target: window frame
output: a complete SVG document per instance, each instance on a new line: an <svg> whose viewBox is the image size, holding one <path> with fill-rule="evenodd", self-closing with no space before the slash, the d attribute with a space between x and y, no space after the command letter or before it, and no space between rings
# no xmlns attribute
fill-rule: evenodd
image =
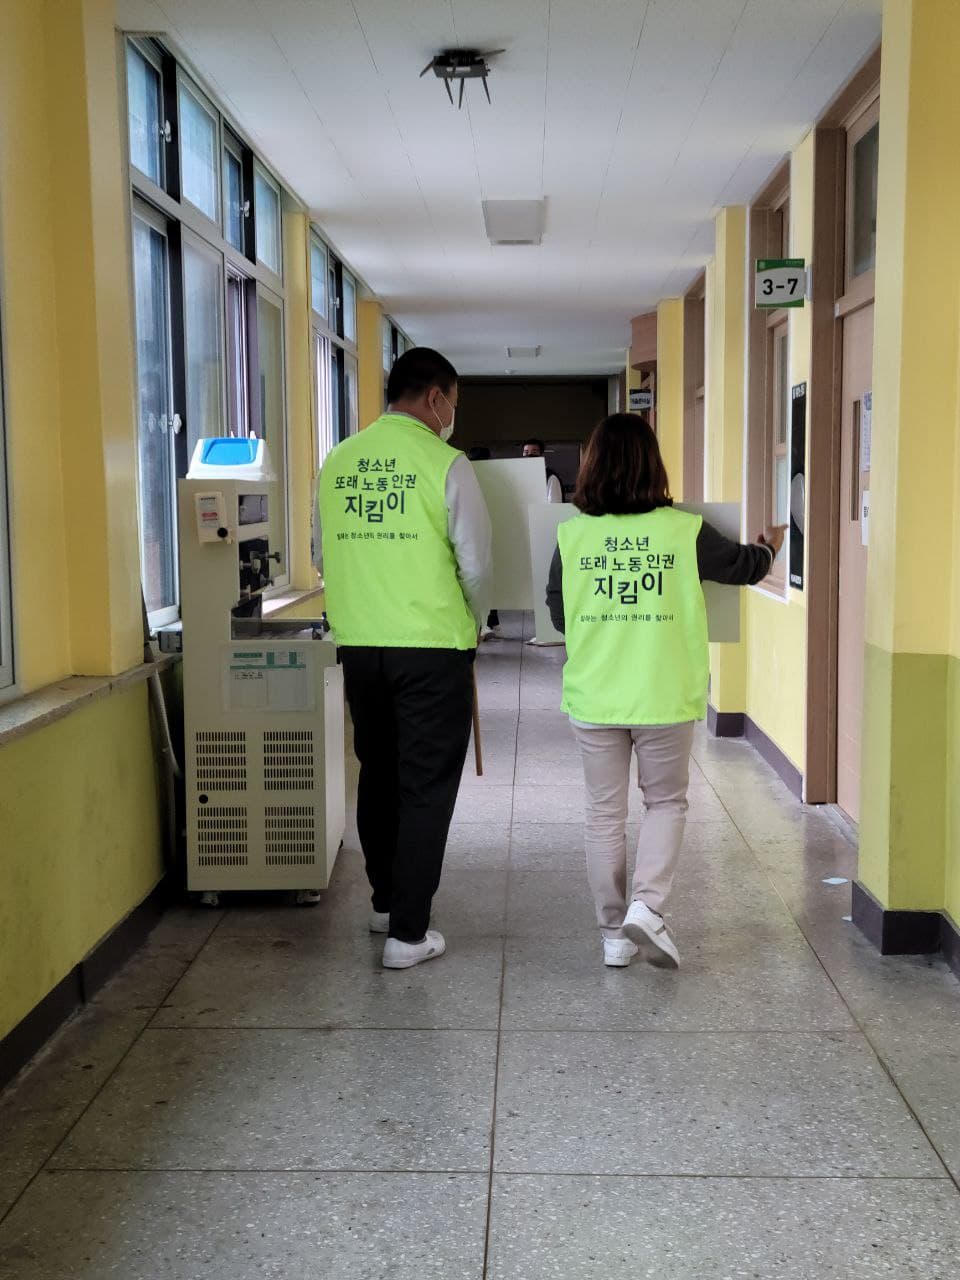
<svg viewBox="0 0 960 1280"><path fill-rule="evenodd" d="M249 239L248 228L251 216L252 204L252 196L248 189L245 156L246 148L224 121L222 125L221 162L222 208L221 229L224 239L233 249L235 253L249 257ZM241 179L241 245L235 245L229 237L227 230L227 221L228 217L224 168L227 154L239 163Z"/></svg>
<svg viewBox="0 0 960 1280"><path fill-rule="evenodd" d="M167 95L165 91L163 58L159 52L148 40L129 37L124 42L123 74L125 114L126 118L125 145L131 171L141 176L143 180L152 184L154 180L134 163L130 144L130 117L128 83L128 69L127 50L132 47L156 72L158 77L160 102L162 120L159 150L160 162L160 189L166 190L169 182L169 164L168 149L175 140L173 136L173 126L167 108Z"/></svg>
<svg viewBox="0 0 960 1280"><path fill-rule="evenodd" d="M791 458L791 424L789 408L791 342L790 310L785 308L769 311L753 307L752 290L748 292L747 336L748 340L748 439L746 480L748 536L755 536L754 524L772 524L776 509L776 465L778 456ZM750 241L749 262L758 258L789 257L791 238L789 162L785 162L750 208ZM788 601L788 551L786 539L784 549L773 562L770 573L754 587L782 602ZM787 369L785 443L781 446L777 437L779 399L778 339L786 332Z"/></svg>
<svg viewBox="0 0 960 1280"><path fill-rule="evenodd" d="M311 226L311 244L321 247L326 256L326 288L325 293L326 315L313 308L313 293L311 287L311 319L314 338L323 337L328 343L329 372L323 384L328 400L326 409L334 446L357 432L359 404L353 406L347 395L347 361L359 361L358 344L344 336L342 286L344 275L348 275L359 295L360 284L356 274L346 266L315 226ZM320 460L322 452L322 424L318 401L313 416L314 438L314 457Z"/></svg>
<svg viewBox="0 0 960 1280"><path fill-rule="evenodd" d="M178 62L176 68L176 87L177 117L175 135L179 166L180 181L179 204L186 206L209 227L215 228L219 237L227 243L223 228L223 118L222 114L190 75ZM212 217L192 201L183 191L183 166L182 123L180 110L181 94L184 90L191 95L213 120L216 140L216 161L214 167L216 190L216 210Z"/></svg>
<svg viewBox="0 0 960 1280"><path fill-rule="evenodd" d="M873 296L875 287L875 258L874 265L857 274L853 275L855 203L855 150L857 145L874 126L880 126L880 99L878 93L846 126L846 166L844 212L844 281L845 297L857 292Z"/></svg>
<svg viewBox="0 0 960 1280"><path fill-rule="evenodd" d="M142 220L165 238L167 250L166 275L165 280L166 304L168 373L171 401L171 410L174 420L170 445L173 476L177 478L180 468L179 459L185 449L186 438L181 425L176 425L177 418L183 418L176 410L177 380L175 357L176 339L174 324L174 303L173 294L174 272L180 270L179 249L172 244L170 222L142 197L134 197L130 218ZM179 549L175 545L172 568L173 591L175 599L172 605L149 611L148 622L151 628L168 625L179 619L180 580ZM175 537L178 526L178 509L176 483L167 496L167 504ZM136 463L137 473L137 503L141 534L143 527L143 516L141 498L140 449L138 440ZM137 379L137 398L139 407L139 373L134 356ZM137 425L139 435L139 410L138 406ZM136 345L135 322L134 339Z"/></svg>
<svg viewBox="0 0 960 1280"><path fill-rule="evenodd" d="M285 505L286 573L276 575L276 591L289 584L290 494L289 414L287 378L287 296L282 273L284 249L284 188L237 125L158 38L120 35L121 92L125 121L123 144L128 171L131 218L129 251L132 263L132 215L138 202L166 220L168 237L173 409L186 424L176 438L175 469L172 498L176 512L177 481L185 476L189 466L186 422L187 396L184 279L184 243L220 259L220 288L218 296L221 372L220 384L223 430L230 431L228 279L239 274L245 281L248 408L248 429L262 435L258 412L259 398L251 393L253 363L257 358L255 291L262 285L280 305L283 349L281 364L285 465L278 475ZM130 161L126 48L131 44L160 72L165 124L169 122L171 137L163 152L162 184L158 185ZM181 86L185 86L216 121L218 216L215 221L182 195L182 183L179 109ZM256 259L256 215L254 197L254 174L259 170L278 195L279 273ZM227 238L224 192L225 153L229 151L241 160L244 202L249 201L249 211L244 219L244 245L241 250ZM152 630L180 616L179 589L175 610L154 611L147 619Z"/></svg>
<svg viewBox="0 0 960 1280"><path fill-rule="evenodd" d="M269 286L282 288L283 280L283 195L281 186L258 157L254 156L253 165L253 183L251 193L251 204L253 215L253 253L255 263L277 284ZM276 270L260 257L256 241L258 222L258 215L256 189L258 177L275 194L277 202L277 223L278 241L276 245L277 253L277 266Z"/></svg>
<svg viewBox="0 0 960 1280"><path fill-rule="evenodd" d="M262 282L257 282L252 293L248 295L248 306L253 303L259 313L260 299L277 308L280 319L279 372L281 405L281 432L283 451L282 465L274 450L269 458L280 480L284 512L282 532L283 542L282 572L275 573L273 584L263 593L266 599L290 586L290 512L291 506L289 482L288 484L290 451L288 397L286 366L287 315L286 300L282 293ZM267 441L267 429L260 410L259 397L251 395L251 416L255 424L253 428L259 438ZM251 359L255 359L258 382L260 374L259 340L251 350ZM255 328L259 336L259 320Z"/></svg>

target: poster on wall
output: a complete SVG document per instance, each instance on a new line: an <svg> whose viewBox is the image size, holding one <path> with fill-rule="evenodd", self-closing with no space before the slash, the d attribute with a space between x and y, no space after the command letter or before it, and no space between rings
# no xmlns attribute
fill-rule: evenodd
<svg viewBox="0 0 960 1280"><path fill-rule="evenodd" d="M791 587L802 590L804 585L805 479L805 460L807 384L803 382L793 386L791 394L791 472L789 538L789 579Z"/></svg>

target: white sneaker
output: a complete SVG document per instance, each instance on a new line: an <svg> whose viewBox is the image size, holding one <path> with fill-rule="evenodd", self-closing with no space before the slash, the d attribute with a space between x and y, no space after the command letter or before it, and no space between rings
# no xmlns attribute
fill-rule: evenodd
<svg viewBox="0 0 960 1280"><path fill-rule="evenodd" d="M483 626L480 631L480 638L482 642L490 639L501 639L503 634L500 625L493 627Z"/></svg>
<svg viewBox="0 0 960 1280"><path fill-rule="evenodd" d="M630 940L640 945L646 944L646 956L650 963L658 967L679 969L679 954L662 917L640 900L635 900L630 906L622 927L624 932Z"/></svg>
<svg viewBox="0 0 960 1280"><path fill-rule="evenodd" d="M372 910L370 914L368 926L370 933L379 934L387 934L389 930L390 913Z"/></svg>
<svg viewBox="0 0 960 1280"><path fill-rule="evenodd" d="M604 964L609 967L627 967L632 959L638 952L638 946L628 938L603 938L603 956Z"/></svg>
<svg viewBox="0 0 960 1280"><path fill-rule="evenodd" d="M395 969L404 969L443 955L445 951L445 941L441 933L429 929L423 941L411 944L389 936L384 947L382 963L384 968Z"/></svg>

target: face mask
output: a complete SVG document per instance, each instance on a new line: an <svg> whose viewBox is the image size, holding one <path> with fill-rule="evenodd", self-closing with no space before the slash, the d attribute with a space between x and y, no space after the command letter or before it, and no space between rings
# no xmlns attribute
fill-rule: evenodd
<svg viewBox="0 0 960 1280"><path fill-rule="evenodd" d="M444 394L440 392L446 402L451 408L451 420L449 425L445 427L440 423L439 415L434 411L441 429L439 434L442 441L445 442L449 441L454 431L456 409Z"/></svg>

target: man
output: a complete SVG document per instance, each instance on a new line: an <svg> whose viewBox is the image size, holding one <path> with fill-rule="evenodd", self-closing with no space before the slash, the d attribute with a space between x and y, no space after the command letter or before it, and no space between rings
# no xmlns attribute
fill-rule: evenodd
<svg viewBox="0 0 960 1280"><path fill-rule="evenodd" d="M546 470L547 484L547 500L551 503L563 503L563 491L559 476L547 466ZM545 458L545 444L540 438L531 438L524 442L522 453L523 458L534 457Z"/></svg>
<svg viewBox="0 0 960 1280"><path fill-rule="evenodd" d="M337 446L327 457L320 476L318 503L327 614L338 642L359 762L358 829L372 892L371 932L388 933L382 956L385 968L405 968L444 954L445 940L428 926L470 734L473 702L473 670L479 625L485 615L491 563L491 528L487 510L470 462L446 443L453 429L458 394L456 369L440 354L428 348L413 348L398 358L388 376L388 411L365 430Z"/></svg>

